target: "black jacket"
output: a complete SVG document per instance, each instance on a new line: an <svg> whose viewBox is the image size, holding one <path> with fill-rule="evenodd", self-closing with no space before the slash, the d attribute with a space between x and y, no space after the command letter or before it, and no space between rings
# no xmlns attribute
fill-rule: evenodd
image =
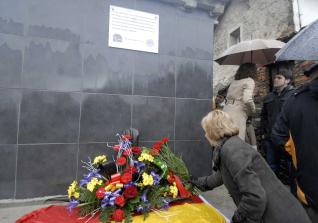
<svg viewBox="0 0 318 223"><path fill-rule="evenodd" d="M277 91L270 92L265 98L263 104L263 106L261 114L261 134L265 136L265 138L270 138L272 130L273 127L281 110L283 105L287 99L291 96L294 91L294 89L292 86L288 86L281 92L280 96Z"/></svg>
<svg viewBox="0 0 318 223"><path fill-rule="evenodd" d="M284 145L287 141L289 137L289 132L290 132L295 145L297 160L297 171L296 173L297 181L300 187L304 192L309 202L318 208L318 77L309 84L300 88L287 100L277 121L273 129L272 136L272 141L278 145Z"/></svg>

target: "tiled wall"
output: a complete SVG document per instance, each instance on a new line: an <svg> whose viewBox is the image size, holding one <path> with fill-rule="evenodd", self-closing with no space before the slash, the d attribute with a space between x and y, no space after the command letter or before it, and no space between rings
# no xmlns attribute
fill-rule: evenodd
<svg viewBox="0 0 318 223"><path fill-rule="evenodd" d="M177 153L182 154L193 175L202 175L209 174L211 163L211 153L200 126L200 120L211 108L211 100L213 21L206 12L195 10L189 14L174 6L150 0L0 0L0 194L0 199L18 199L63 194L71 181L82 174L81 161L102 152L112 155L112 151L106 148L106 142L115 142L117 133L128 127L138 128L141 132L141 143L147 145L164 136L171 138L171 146ZM154 54L107 47L109 4L160 14L160 27L159 54Z"/></svg>

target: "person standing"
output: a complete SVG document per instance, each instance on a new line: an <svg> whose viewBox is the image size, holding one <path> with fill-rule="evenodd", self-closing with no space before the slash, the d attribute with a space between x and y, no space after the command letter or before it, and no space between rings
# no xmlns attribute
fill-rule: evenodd
<svg viewBox="0 0 318 223"><path fill-rule="evenodd" d="M297 193L299 200L303 203L306 208L307 212L313 223L318 223L318 64L314 64L309 69L304 72L305 75L312 77L312 81L308 84L303 86L296 90L294 94L287 100L275 125L272 132L272 141L279 146L283 146L287 142L291 135L293 142L295 146L297 166L296 173L296 180L297 186L304 194L304 200L300 196L301 194Z"/></svg>
<svg viewBox="0 0 318 223"><path fill-rule="evenodd" d="M227 94L226 99L226 103L223 109L226 112L230 115L234 122L239 128L239 137L243 140L245 140L246 132L246 122L249 116L251 116L255 111L255 106L253 98L253 92L255 87L255 83L252 78L256 73L257 69L255 64L249 63L241 64L235 75L235 79L230 85Z"/></svg>
<svg viewBox="0 0 318 223"><path fill-rule="evenodd" d="M274 90L267 95L264 100L262 109L261 114L261 133L263 141L262 143L266 155L266 159L268 163L271 168L275 173L285 184L289 184L289 161L285 162L285 166L282 162L282 160L288 160L287 153L286 155L283 147L279 148L275 148L275 146L271 140L271 135L272 129L275 123L284 103L291 95L294 91L294 89L291 85L292 75L289 71L282 71L275 75L273 82Z"/></svg>

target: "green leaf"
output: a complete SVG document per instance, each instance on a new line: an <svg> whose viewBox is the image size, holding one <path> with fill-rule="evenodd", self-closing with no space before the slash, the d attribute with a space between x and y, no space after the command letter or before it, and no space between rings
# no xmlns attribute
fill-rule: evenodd
<svg viewBox="0 0 318 223"><path fill-rule="evenodd" d="M138 196L133 199L129 201L129 203L136 204L140 202L140 196Z"/></svg>
<svg viewBox="0 0 318 223"><path fill-rule="evenodd" d="M167 144L163 145L160 153L161 159L163 159L167 164L170 170L175 174L179 176L184 180L188 180L190 177L189 172L184 162L181 157L179 157L171 151Z"/></svg>
<svg viewBox="0 0 318 223"><path fill-rule="evenodd" d="M106 223L111 222L111 217L115 209L115 207L109 206L111 207L106 207L104 210L103 208L100 214L100 218L99 219L101 223Z"/></svg>
<svg viewBox="0 0 318 223"><path fill-rule="evenodd" d="M96 198L95 193L89 191L83 188L81 188L80 197L81 204L79 205L80 209L80 213L79 211L80 216L84 216L89 214L96 209L99 205L99 200Z"/></svg>
<svg viewBox="0 0 318 223"><path fill-rule="evenodd" d="M132 221L132 214L131 210L124 209L125 215L125 219L124 223L131 223Z"/></svg>

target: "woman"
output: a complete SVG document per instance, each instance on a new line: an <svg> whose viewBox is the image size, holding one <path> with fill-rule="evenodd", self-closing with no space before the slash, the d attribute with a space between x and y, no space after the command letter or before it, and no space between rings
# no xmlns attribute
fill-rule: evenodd
<svg viewBox="0 0 318 223"><path fill-rule="evenodd" d="M239 130L227 113L219 110L216 110L209 113L203 118L201 123L207 139L213 147L213 174L206 177L200 177L192 182L202 190L210 190L224 183L235 203L237 208L232 218L232 223L309 223L311 222L302 206L300 204L280 181L276 177L259 153L238 137Z"/></svg>
<svg viewBox="0 0 318 223"><path fill-rule="evenodd" d="M245 140L246 128L246 122L248 117L252 115L255 111L255 105L253 99L253 94L255 86L255 81L251 78L255 75L257 70L255 64L249 63L245 63L240 66L235 75L235 80L231 83L227 93L226 100L226 104L223 110L229 114L232 118L234 122L239 128L239 137L243 140Z"/></svg>

